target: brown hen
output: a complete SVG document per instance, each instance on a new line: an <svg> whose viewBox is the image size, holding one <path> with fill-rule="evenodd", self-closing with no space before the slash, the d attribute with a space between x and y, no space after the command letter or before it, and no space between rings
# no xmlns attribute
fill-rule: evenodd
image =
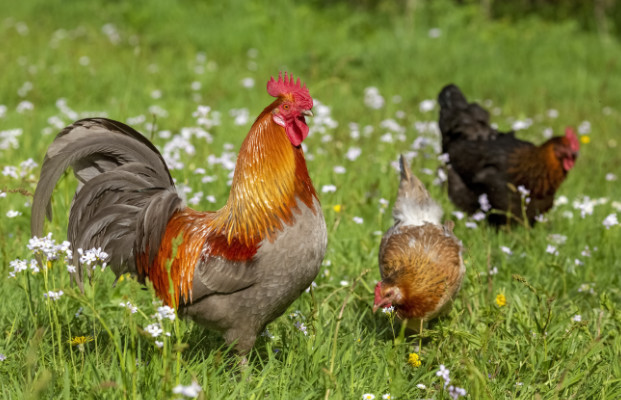
<svg viewBox="0 0 621 400"><path fill-rule="evenodd" d="M382 280L376 285L373 312L382 307L393 306L398 316L407 320L409 329L419 330L423 323L436 317L449 309L461 285L465 270L461 255L461 244L454 234L452 220L441 225L442 208L433 200L420 180L411 173L405 159L401 156L401 180L397 199L393 211L394 225L384 235L380 246L379 265Z"/></svg>

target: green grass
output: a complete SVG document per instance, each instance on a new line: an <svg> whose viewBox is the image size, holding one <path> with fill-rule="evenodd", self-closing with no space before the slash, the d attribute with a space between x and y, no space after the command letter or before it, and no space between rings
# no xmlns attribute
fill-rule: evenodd
<svg viewBox="0 0 621 400"><path fill-rule="evenodd" d="M84 295L72 287L62 260L40 273L23 272L9 280L10 260L32 258L26 246L29 238L29 195L35 188L38 171L19 179L0 175L0 221L0 293L2 297L0 348L0 395L4 398L171 398L173 386L198 381L204 398L360 399L364 393L391 393L394 398L450 398L435 373L441 364L450 369L451 383L467 390L469 398L621 398L621 337L620 226L608 230L601 224L607 215L620 212L612 202L621 200L619 184L605 179L607 172L621 175L618 132L621 125L621 46L614 40L580 31L575 23L551 24L532 18L513 23L484 20L476 7L455 8L446 1L416 3L415 11L384 1L371 10L342 2L262 3L241 2L152 2L148 3L31 1L0 4L0 103L8 106L0 130L23 129L18 148L0 150L0 167L16 166L29 157L40 163L55 131L50 116L73 122L56 104L61 97L76 113L95 112L123 121L141 115L152 122L149 106L156 105L168 111L153 130L144 123L134 125L163 148L157 132L197 126L192 114L201 103L221 112L221 124L208 129L214 142L191 138L197 152L181 156L186 167L172 172L178 183L216 198L215 205L203 199L196 207L204 210L220 208L228 195L227 170L207 162L207 155L221 155L227 142L237 150L251 123L236 126L228 110L248 107L251 120L271 101L263 86L269 77L286 68L306 82L314 98L329 106L338 126L308 137L309 170L316 188L335 184L336 193L319 193L329 229L328 253L312 294L304 293L288 312L268 327L274 338L259 338L245 369L239 369L219 336L189 321L165 322L164 348L158 349L144 328L153 322L155 295L130 278L113 285L112 272L97 273ZM390 164L421 135L438 141L432 133L419 134L413 124L437 120L437 110L421 112L418 103L435 97L445 83L456 82L473 99L490 99L501 114L492 117L502 130L511 127L510 119L533 118L532 126L518 135L540 143L545 127L560 133L565 125L591 124L590 143L584 144L577 165L558 193L570 200L548 213L548 221L529 230L519 227L497 231L482 224L472 231L450 214L455 210L444 192L422 168L436 170L439 164L430 146L420 150L411 165L456 224L455 232L463 240L467 277L452 312L426 331L418 369L407 364L408 354L417 351L418 337L401 338L399 322L371 312L380 236L375 233L391 226L390 208L381 213L379 198L394 200L399 179ZM63 241L74 180L69 174L58 186L53 202L54 220L46 226L57 241ZM383 142L381 122L392 117L404 128L405 141ZM375 85L387 101L381 110L371 110L364 105L364 88ZM585 196L602 200L584 219L571 203ZM545 251L553 233L568 237L555 256ZM114 24L120 40L115 45L101 30L105 23ZM65 294L56 302L45 301L43 293L62 289ZM204 185L194 170L200 167L217 180ZM344 156L352 145L363 150L358 160L350 161ZM77 335L95 338L81 347L66 342ZM16 107L23 99L34 103L34 110L18 114ZM358 123L362 135L356 140L350 137L350 122ZM133 315L118 304L123 301L136 305L141 311ZM255 78L255 88L245 89L240 82L245 77ZM33 85L23 98L17 93L27 81ZM306 336L293 325L299 320L309 328ZM495 305L499 293L506 295L506 307ZM430 39L428 30L439 27L442 36ZM333 166L346 166L346 174L335 174ZM597 249L588 257L581 255L586 246ZM548 109L558 109L558 118L547 117ZM514 255L505 255L499 246L508 246ZM202 83L200 91L190 88L194 81ZM8 219L9 209L23 213ZM364 224L355 224L353 216L363 217ZM374 129L365 136L364 126Z"/></svg>

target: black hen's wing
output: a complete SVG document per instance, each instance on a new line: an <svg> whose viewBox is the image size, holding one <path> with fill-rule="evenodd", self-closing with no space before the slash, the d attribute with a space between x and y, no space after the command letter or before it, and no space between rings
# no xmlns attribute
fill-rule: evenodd
<svg viewBox="0 0 621 400"><path fill-rule="evenodd" d="M534 148L533 144L515 138L513 134L497 134L496 140L483 141L459 140L451 142L448 152L450 158L449 179L449 195L452 201L460 208L470 213L476 211L479 207L479 196L486 193L489 201L493 208L501 210L510 210L514 213L516 195L519 203L519 196L509 187L510 177L508 173L508 159L510 154L517 149L525 146Z"/></svg>

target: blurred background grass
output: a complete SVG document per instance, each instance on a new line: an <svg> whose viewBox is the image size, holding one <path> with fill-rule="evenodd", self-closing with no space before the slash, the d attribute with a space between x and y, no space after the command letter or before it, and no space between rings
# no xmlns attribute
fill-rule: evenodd
<svg viewBox="0 0 621 400"><path fill-rule="evenodd" d="M468 389L471 398L617 398L621 393L619 290L619 228L605 230L600 222L613 211L609 202L621 199L618 183L604 179L607 173L619 174L618 133L621 122L621 51L618 1L342 1L268 2L154 1L148 2L32 0L0 3L0 105L5 105L0 130L22 129L18 147L0 150L0 167L16 165L30 156L39 163L58 126L72 122L71 112L63 112L63 103L81 115L100 115L131 122L162 148L167 142L158 132L192 126L198 103L222 112L221 123L210 130L214 142L195 140L196 155L184 154L185 168L172 172L177 182L216 196L216 205L201 199L198 209L214 209L223 204L228 193L227 171L206 164L207 155L237 150L250 125L235 126L228 110L246 107L252 120L271 101L262 87L269 77L284 69L302 78L314 98L327 105L338 125L308 138L309 170L316 188L335 184L337 192L320 194L330 231L329 249L313 300L306 294L291 308L300 309L315 336L307 338L291 326L294 319L284 316L269 327L279 337L273 342L262 339L242 380L221 359L219 338L189 323L182 381L198 378L207 398L321 398L329 389L335 398L359 398L365 392L390 392L396 397L448 397L434 375L440 363L449 366L455 383ZM529 231L520 228L498 232L485 226L470 231L459 222L455 230L464 242L468 276L452 315L433 329L422 353L423 366L416 370L405 363L413 346L395 343L388 319L370 314L373 284L377 278L377 232L390 226L390 212L379 213L378 198L394 199L398 180L389 164L421 135L413 124L437 121L437 110L421 111L420 102L434 98L446 83L457 83L469 97L486 103L500 129L508 130L516 120L532 119L532 126L518 135L539 144L547 127L560 134L564 126L590 123L590 143L584 144L577 165L559 191L571 203L551 211L549 222ZM99 354L86 353L93 367L80 369L72 359L51 361L54 347L43 333L50 322L42 315L33 320L24 312L29 299L13 280L0 279L0 287L6 306L0 316L1 332L9 332L0 349L10 359L0 364L3 397L131 397L153 398L166 392L170 373L158 363L159 354L142 335L138 341L118 307L119 299L129 299L147 309L153 296L131 280L110 288L113 278L108 272L97 292L103 318L118 327L121 340L137 340L144 366L131 375L134 391L125 386L114 350L105 341ZM13 192L0 200L0 278L9 275L9 260L28 256L29 220L28 199ZM57 239L63 239L73 180L62 181L54 200L55 220L47 226ZM609 200L584 219L562 217L583 196ZM382 121L394 117L404 129L406 141L384 142ZM2 175L0 190L33 190L36 178L15 179ZM439 167L433 151L422 151L412 164L415 172ZM387 101L376 111L365 106L364 90L375 85ZM544 252L551 232L568 236L558 258ZM106 334L70 318L60 324L71 332ZM432 177L421 176L448 213L454 210L441 187L431 186ZM219 179L204 185L194 172L200 166ZM514 272L524 276L536 288L537 296L511 278ZM353 163L343 157L350 146L359 146L363 154ZM335 347L331 346L341 305L347 304ZM351 123L374 130L354 141ZM540 332L535 319L545 319L550 310L553 318L546 332ZM59 307L72 317L79 305L68 300ZM508 305L500 310L493 302L499 292L507 295ZM347 298L352 282L368 267L369 271ZM585 246L600 248L589 259L580 255ZM579 312L586 323L572 326L570 318ZM167 113L155 117L148 109L155 104ZM14 219L4 217L9 208L23 213ZM25 100L35 107L29 111L16 111ZM501 244L514 249L510 258L499 250ZM333 172L336 165L346 165L346 175ZM255 87L245 88L241 81L252 77ZM487 276L490 267L498 266L498 275ZM84 375L67 377L68 367ZM364 218L362 226L351 221L354 215ZM586 262L583 268L574 266L575 257ZM415 388L418 382L428 385L428 392ZM577 290L586 284L596 295ZM336 365L329 363L334 351L338 355ZM557 110L558 118L549 118L550 109ZM44 305L40 292L34 301Z"/></svg>

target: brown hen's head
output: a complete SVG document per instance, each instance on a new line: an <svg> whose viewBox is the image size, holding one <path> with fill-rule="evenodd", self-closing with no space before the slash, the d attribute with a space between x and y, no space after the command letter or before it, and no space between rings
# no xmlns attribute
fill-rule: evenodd
<svg viewBox="0 0 621 400"><path fill-rule="evenodd" d="M554 151L555 155L560 161L565 172L567 172L574 167L578 154L580 146L578 138L573 128L567 127L565 131L565 136L558 137L554 144Z"/></svg>
<svg viewBox="0 0 621 400"><path fill-rule="evenodd" d="M305 116L313 116L311 110L313 106L313 100L309 93L306 85L302 86L299 79L295 81L293 75L288 75L285 71L284 80L281 72L277 81L272 77L267 84L267 90L270 95L278 98L276 106L272 111L272 117L274 122L284 128L289 139L293 146L299 146L308 135L309 129L305 121Z"/></svg>
<svg viewBox="0 0 621 400"><path fill-rule="evenodd" d="M400 290L397 286L383 284L380 280L377 284L375 288L375 296L373 310L374 314L379 308L384 308L391 307L393 302L398 302L402 299L402 295Z"/></svg>

